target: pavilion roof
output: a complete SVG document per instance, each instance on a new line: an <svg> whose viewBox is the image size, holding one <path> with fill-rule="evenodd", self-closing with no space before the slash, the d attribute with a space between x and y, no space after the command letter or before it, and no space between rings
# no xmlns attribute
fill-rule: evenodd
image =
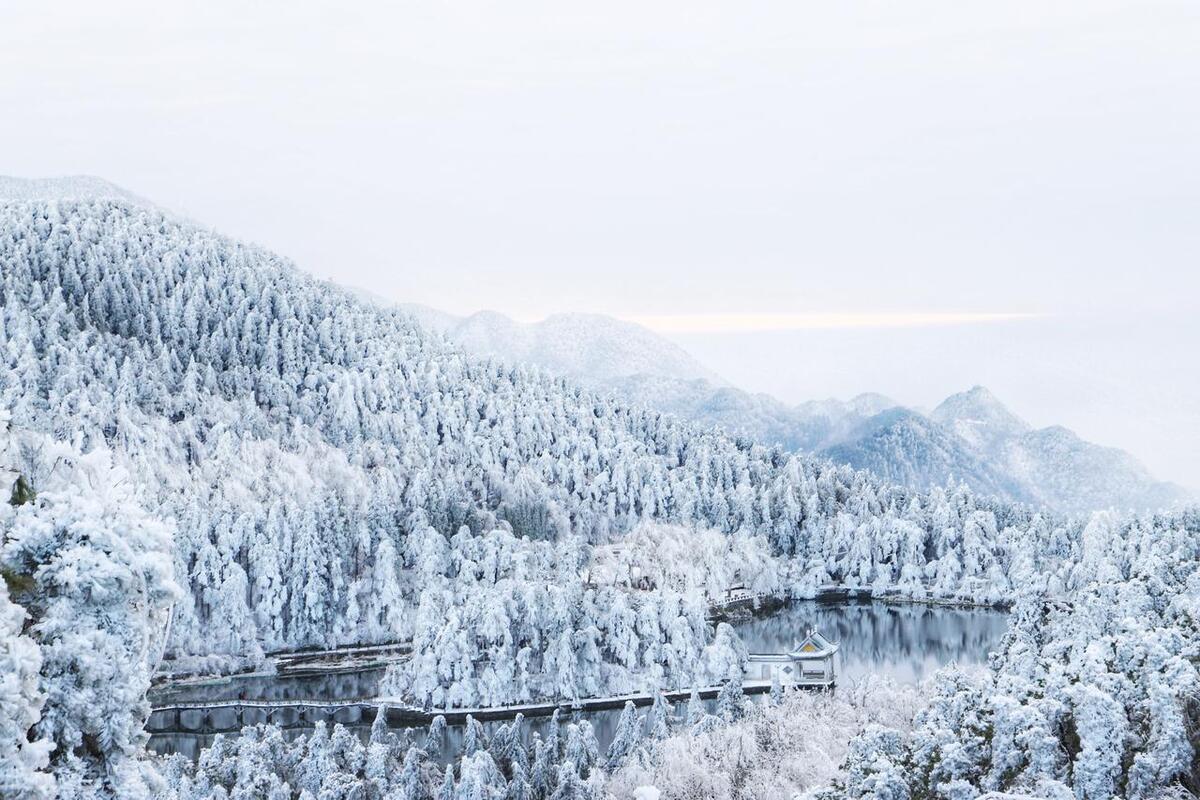
<svg viewBox="0 0 1200 800"><path fill-rule="evenodd" d="M792 658L812 658L828 656L836 652L840 646L836 643L832 642L815 629L809 629L804 639L797 643L789 654Z"/></svg>

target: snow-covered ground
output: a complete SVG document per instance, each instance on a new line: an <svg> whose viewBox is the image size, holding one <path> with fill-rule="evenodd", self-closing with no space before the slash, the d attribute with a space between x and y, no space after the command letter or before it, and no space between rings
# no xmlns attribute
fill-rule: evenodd
<svg viewBox="0 0 1200 800"><path fill-rule="evenodd" d="M790 406L770 396L742 391L717 377L669 340L639 326L601 315L559 314L538 323L520 323L492 310L460 318L416 303L398 305L423 325L449 338L470 353L511 363L536 366L619 398L767 444L821 455L857 468L868 469L888 481L924 490L961 481L980 494L1076 514L1109 508L1151 510L1181 505L1191 497L1182 487L1155 479L1134 457L1118 449L1087 442L1059 425L1037 430L1011 412L985 388L977 386L947 398L930 413L907 408L880 394L865 394L847 401L829 399Z"/></svg>
<svg viewBox="0 0 1200 800"><path fill-rule="evenodd" d="M382 745L355 750L349 731L318 732L297 750L268 729L215 745L194 769L155 763L143 751L149 675L162 654L259 662L266 650L413 639L413 658L392 668L388 690L412 703L460 708L695 686L740 676L745 649L727 627L706 624L707 596L734 574L800 595L834 582L923 598L1015 603L1010 631L988 675L944 673L924 693L925 709L910 719L857 731L824 796L959 798L999 790L1078 798L1149 798L1200 786L1195 769L1200 520L1193 511L1142 517L1105 512L1074 520L978 496L966 486L925 491L696 427L526 368L477 359L395 312L299 274L284 260L142 205L104 197L0 204L0 404L11 417L0 454L7 486L24 486L0 512L5 593L0 599L5 713L0 722L0 786L37 798L53 779L59 797L220 797L231 788L243 796L355 797L355 781L394 780L440 797L584 797L603 792L639 740L631 732L603 763L585 721L539 749L516 747L514 732L475 744L451 773L434 776L418 753ZM977 447L994 446L993 429L1014 427L992 408L951 415ZM683 742L714 779L736 786L750 774L735 758ZM616 558L609 582L584 582L597 548L623 543L636 560ZM698 713L687 735L710 733L742 716L732 688L714 717ZM636 567L651 588L632 592L622 582Z"/></svg>

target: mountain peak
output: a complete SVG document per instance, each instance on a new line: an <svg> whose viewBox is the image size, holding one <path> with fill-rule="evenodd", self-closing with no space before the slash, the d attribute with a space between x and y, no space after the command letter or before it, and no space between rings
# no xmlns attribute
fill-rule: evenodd
<svg viewBox="0 0 1200 800"><path fill-rule="evenodd" d="M988 389L980 384L976 384L969 389L951 396L951 398L956 397L962 398L973 403L1000 406L1002 405L997 397Z"/></svg>
<svg viewBox="0 0 1200 800"><path fill-rule="evenodd" d="M874 416L900 405L893 400L883 394L872 392L866 392L851 398L845 405L850 409L865 416Z"/></svg>
<svg viewBox="0 0 1200 800"><path fill-rule="evenodd" d="M555 374L591 383L628 378L639 375L676 380L704 380L716 386L726 385L724 381L697 361L681 347L638 324L606 315L590 313L555 313L538 322L521 322L494 310L480 311L460 319L425 307L406 304L404 308L426 326L441 330L468 352L478 355L495 357L505 361L538 365Z"/></svg>
<svg viewBox="0 0 1200 800"><path fill-rule="evenodd" d="M1002 438L1028 431L1030 426L1006 407L987 388L976 384L969 390L952 395L935 408L931 415L932 420L949 427L974 446L986 449Z"/></svg>

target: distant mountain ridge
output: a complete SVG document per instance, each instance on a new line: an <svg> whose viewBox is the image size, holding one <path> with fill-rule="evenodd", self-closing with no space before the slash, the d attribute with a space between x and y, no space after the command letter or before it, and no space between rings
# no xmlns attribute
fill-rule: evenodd
<svg viewBox="0 0 1200 800"><path fill-rule="evenodd" d="M511 362L532 364L635 403L760 442L818 455L874 473L887 480L921 489L963 482L982 494L1071 514L1111 507L1148 510L1177 506L1191 498L1182 487L1156 480L1138 460L1123 450L1089 443L1061 425L1035 430L981 385L948 397L929 414L905 407L882 394L869 393L844 401L829 398L790 406L769 395L751 393L726 384L679 347L645 328L601 315L559 314L537 323L520 323L491 310L460 318L422 305L400 304L423 325L441 333L471 353Z"/></svg>
<svg viewBox="0 0 1200 800"><path fill-rule="evenodd" d="M802 453L787 455L596 393L542 370L475 358L398 309L382 308L296 269L285 258L123 199L65 200L54 198L0 202L0 410L22 437L73 431L71 453L112 459L113 477L136 488L138 502L161 523L179 579L164 654L207 672L260 663L266 650L412 640L413 657L389 672L387 691L427 706L490 707L540 697L574 697L717 681L733 661L736 641L705 626L705 590L691 585L631 593L616 585L587 587L579 578L594 546L627 541L648 526L674 530L682 548L714 541L704 585L723 591L739 570L759 587L807 596L828 583L898 587L897 591L992 602L1011 591L1005 568L1016 559L995 533L1011 526L1032 532L1026 545L1046 540L1032 513L967 491L923 494ZM585 349L580 368L644 369L650 354L677 355L672 347L643 347L644 330L577 317L540 327L576 356L576 336L618 337ZM22 443L14 464L37 491L59 460L55 452ZM490 667L449 675L438 664L514 664L513 679L496 680ZM97 531L85 515L45 518L46 529L77 525L81 539ZM993 527L965 557L952 530ZM134 573L107 570L88 579L121 583L146 597ZM108 550L132 525L94 540ZM673 368L688 375L696 365L683 358ZM644 360L612 361L632 348Z"/></svg>
<svg viewBox="0 0 1200 800"><path fill-rule="evenodd" d="M681 380L701 379L717 386L725 385L725 381L702 365L682 348L637 324L598 314L568 313L554 314L538 322L522 323L496 311L482 311L461 318L419 304L398 304L427 327L444 334L473 354L540 366L559 375L594 384L642 375Z"/></svg>
<svg viewBox="0 0 1200 800"><path fill-rule="evenodd" d="M1153 509L1175 505L1187 500L1190 494L1181 487L1154 479L1138 460L1123 450L1087 442L1065 427L1056 425L1036 430L1011 413L985 388L978 386L946 399L931 415L931 419L954 431L982 452L988 460L1000 465L1024 490L1026 502L1051 505L1055 499L1067 495L1074 497L1074 507L1080 509L1102 507L1116 498L1125 498L1125 505L1132 508Z"/></svg>

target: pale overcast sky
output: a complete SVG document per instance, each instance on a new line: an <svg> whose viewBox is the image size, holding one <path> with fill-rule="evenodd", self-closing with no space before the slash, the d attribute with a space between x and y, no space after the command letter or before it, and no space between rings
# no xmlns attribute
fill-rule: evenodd
<svg viewBox="0 0 1200 800"><path fill-rule="evenodd" d="M1200 3L1143 1L865 2L471 2L308 5L293 3L19 3L0 1L0 173L24 176L95 174L223 231L268 245L314 273L391 297L462 313L490 307L527 319L572 309L650 321L737 383L793 401L874 389L913 404L932 404L949 392L983 382L1034 424L1064 423L1090 438L1134 451L1159 475L1200 487L1200 379L1196 373L1200 268Z"/></svg>

